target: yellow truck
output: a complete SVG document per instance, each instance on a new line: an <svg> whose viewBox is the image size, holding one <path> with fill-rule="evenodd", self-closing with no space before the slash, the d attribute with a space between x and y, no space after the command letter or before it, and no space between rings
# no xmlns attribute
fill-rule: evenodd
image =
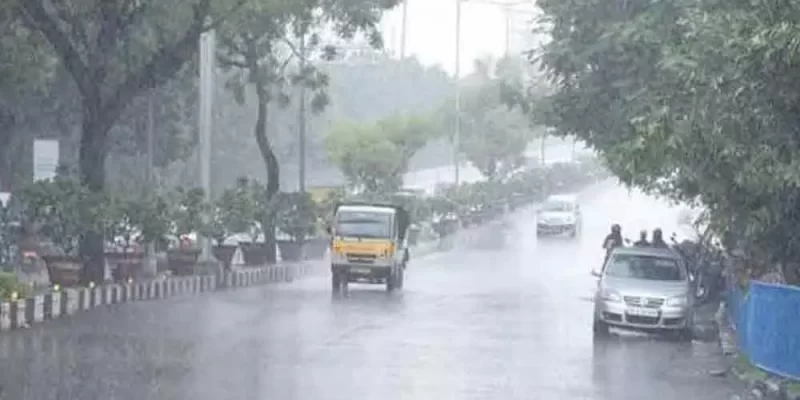
<svg viewBox="0 0 800 400"><path fill-rule="evenodd" d="M332 290L336 293L347 291L349 283L356 282L378 284L385 284L388 292L403 288L405 269L409 260L408 243L408 230L410 223L409 215L403 208L396 205L354 202L336 204L329 232L331 236L331 276Z"/></svg>

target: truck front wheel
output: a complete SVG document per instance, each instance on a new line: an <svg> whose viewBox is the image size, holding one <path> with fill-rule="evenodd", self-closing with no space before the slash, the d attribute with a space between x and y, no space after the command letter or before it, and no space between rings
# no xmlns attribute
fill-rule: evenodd
<svg viewBox="0 0 800 400"><path fill-rule="evenodd" d="M331 277L331 281L332 291L335 293L340 293L346 291L348 282L346 277L344 273L338 272L333 272Z"/></svg>

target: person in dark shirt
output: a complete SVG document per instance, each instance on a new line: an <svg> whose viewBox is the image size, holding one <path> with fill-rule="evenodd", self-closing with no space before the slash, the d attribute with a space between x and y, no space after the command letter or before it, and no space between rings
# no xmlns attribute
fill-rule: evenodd
<svg viewBox="0 0 800 400"><path fill-rule="evenodd" d="M664 241L663 236L662 230L659 228L653 229L651 246L657 248L669 248L670 246Z"/></svg>
<svg viewBox="0 0 800 400"><path fill-rule="evenodd" d="M647 240L647 236L648 232L646 230L642 230L640 233L640 237L638 241L634 242L634 246L637 247L648 247L652 244Z"/></svg>
<svg viewBox="0 0 800 400"><path fill-rule="evenodd" d="M619 224L612 224L611 231L604 239L602 247L606 250L606 254L604 264L608 259L611 253L614 248L623 246L624 242L621 232L621 228Z"/></svg>

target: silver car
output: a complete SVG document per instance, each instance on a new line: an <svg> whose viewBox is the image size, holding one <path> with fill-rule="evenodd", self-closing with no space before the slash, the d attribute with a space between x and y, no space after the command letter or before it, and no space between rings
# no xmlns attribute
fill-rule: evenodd
<svg viewBox="0 0 800 400"><path fill-rule="evenodd" d="M580 234L582 221L580 208L576 195L552 195L545 201L537 212L537 235L541 236L550 235L561 235L566 233L573 238Z"/></svg>
<svg viewBox="0 0 800 400"><path fill-rule="evenodd" d="M684 262L677 253L670 249L629 247L622 247L614 249L602 271L593 273L599 280L594 300L594 322L593 327L595 335L607 335L610 326L643 330L668 330L678 332L686 338L691 338L694 313L694 300L692 279Z"/></svg>

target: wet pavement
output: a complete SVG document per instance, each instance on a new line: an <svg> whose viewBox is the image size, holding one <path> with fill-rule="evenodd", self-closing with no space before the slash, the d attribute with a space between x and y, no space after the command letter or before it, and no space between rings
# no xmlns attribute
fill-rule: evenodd
<svg viewBox="0 0 800 400"><path fill-rule="evenodd" d="M677 213L658 202L617 188L596 189L583 193L584 231L579 239L536 239L533 213L527 210L514 214L508 227L486 227L476 242L462 243L457 251L412 260L403 293L386 294L382 286L354 285L346 298L331 297L326 270L291 284L267 286L192 298L114 306L0 336L0 399L248 400L497 399L574 400L580 399L729 400L736 390L727 378L709 377L708 370L718 367L719 358L716 343L692 342L623 333L596 344L592 338L591 323L593 279L589 271L602 257L600 243L610 222L620 222L631 238L639 228L663 227L666 233L675 229Z"/></svg>

